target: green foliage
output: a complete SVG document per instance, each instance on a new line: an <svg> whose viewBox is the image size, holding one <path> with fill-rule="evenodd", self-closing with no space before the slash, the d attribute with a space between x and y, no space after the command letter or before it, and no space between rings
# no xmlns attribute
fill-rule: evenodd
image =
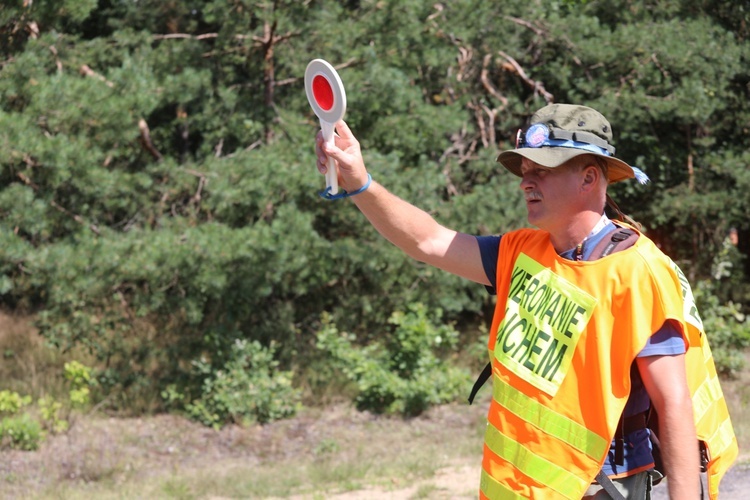
<svg viewBox="0 0 750 500"><path fill-rule="evenodd" d="M649 233L695 282L705 279L730 227L737 228L743 242L750 238L750 85L750 13L743 2L612 0L506 1L500 2L395 0L386 2L163 0L25 2L17 0L0 9L0 302L4 307L38 313L40 334L62 350L84 347L97 359L90 383L71 390L76 405L103 397L108 408L135 413L191 404L205 406L205 421L214 423L215 405L202 400L208 380L234 358L237 341L271 347L282 371L302 371L317 340L314 326L323 310L341 331L351 332L366 345L388 346L399 327L387 321L406 304L422 303L428 311L440 310L460 330L489 316L493 303L481 287L409 260L377 235L351 204L322 202L315 193L323 184L315 169L313 140L318 124L304 96L302 77L309 59L320 56L337 66L348 93L347 119L361 143L372 176L400 196L423 207L445 225L470 234L495 234L527 224L517 180L494 161L498 150L511 145L517 130L535 109L547 102L579 102L599 108L613 123L618 156L643 168L653 180L647 187L624 183L611 189L620 206L648 227ZM732 273L715 292L722 304L750 305L750 293L738 270L748 263L735 258ZM192 366L210 359L210 372L193 371ZM736 251L748 255L747 243Z"/></svg>
<svg viewBox="0 0 750 500"><path fill-rule="evenodd" d="M746 366L743 353L750 345L750 317L741 311L741 306L732 302L722 303L713 292L715 285L709 281L700 281L696 290L696 301L700 311L707 337L708 337L717 371L728 376L737 376Z"/></svg>
<svg viewBox="0 0 750 500"><path fill-rule="evenodd" d="M32 400L30 396L22 396L16 392L8 391L10 390L2 390L0 393L0 414L9 415L15 415L24 407L30 404Z"/></svg>
<svg viewBox="0 0 750 500"><path fill-rule="evenodd" d="M68 397L62 401L56 400L52 395L45 395L37 401L41 422L44 428L51 433L56 434L67 431L76 410L84 410L90 403L90 387L95 386L97 381L91 376L94 369L74 360L64 364L63 375L68 384Z"/></svg>
<svg viewBox="0 0 750 500"><path fill-rule="evenodd" d="M67 431L69 427L68 420L64 417L65 411L64 404L56 400L51 396L44 396L37 401L37 405L39 410L41 422L44 428L54 434L58 434Z"/></svg>
<svg viewBox="0 0 750 500"><path fill-rule="evenodd" d="M355 346L353 335L341 334L328 316L324 314L321 328L318 333L318 348L330 354L347 377L357 385L358 391L355 401L359 409L383 413L395 413L411 416L419 415L432 406L457 400L470 384L468 372L450 364L448 356L456 346L458 335L452 325L441 323L442 311L436 310L431 315L423 304L415 304L405 312L396 311L389 320L395 329L384 342L377 342L361 347Z"/></svg>
<svg viewBox="0 0 750 500"><path fill-rule="evenodd" d="M0 414L3 418L0 422L0 449L7 448L29 451L37 449L43 437L39 423L27 412L20 412L32 402L31 396L22 396L16 392L3 389L0 393Z"/></svg>
<svg viewBox="0 0 750 500"><path fill-rule="evenodd" d="M737 376L746 366L743 353L750 345L750 317L742 312L743 305L734 299L745 296L747 292L747 281L742 265L744 258L738 251L731 237L726 237L721 250L714 256L711 268L712 278L699 281L696 291L696 299L710 344L717 370L727 376Z"/></svg>
<svg viewBox="0 0 750 500"><path fill-rule="evenodd" d="M69 382L71 386L69 393L69 397L70 403L73 408L82 408L88 405L90 401L90 391L89 386L95 383L91 376L92 369L84 365L77 361L71 361L64 364L64 376Z"/></svg>
<svg viewBox="0 0 750 500"><path fill-rule="evenodd" d="M64 364L64 378L69 381L73 389L78 389L87 386L92 382L91 373L92 369L75 360Z"/></svg>
<svg viewBox="0 0 750 500"><path fill-rule="evenodd" d="M43 437L40 424L28 414L25 413L19 416L5 417L0 422L0 449L5 448L17 449L27 451L37 450Z"/></svg>
<svg viewBox="0 0 750 500"><path fill-rule="evenodd" d="M17 393L6 390L0 391L0 416L4 416L0 426L0 448L4 447L29 451L37 449L47 432L55 434L67 432L72 415L72 410L83 408L89 404L89 387L95 382L91 377L92 369L77 361L65 362L64 376L70 385L69 396L66 401L59 401L50 395L46 395L39 398L36 405L38 413L31 411L20 411L31 404L32 400L31 396L22 396Z"/></svg>
<svg viewBox="0 0 750 500"><path fill-rule="evenodd" d="M722 303L747 303L747 299L750 298L750 283L746 271L745 273L747 257L740 252L734 240L737 235L736 229L732 228L729 235L724 240L720 249L714 256L711 268L712 288L713 292Z"/></svg>
<svg viewBox="0 0 750 500"><path fill-rule="evenodd" d="M294 415L298 408L299 392L292 387L292 372L278 370L278 362L274 360L273 348L264 348L260 343L237 340L232 346L229 358L223 365L215 366L207 361L194 361L195 368L205 377L200 397L185 406L189 415L202 423L218 428L227 423L264 423Z"/></svg>

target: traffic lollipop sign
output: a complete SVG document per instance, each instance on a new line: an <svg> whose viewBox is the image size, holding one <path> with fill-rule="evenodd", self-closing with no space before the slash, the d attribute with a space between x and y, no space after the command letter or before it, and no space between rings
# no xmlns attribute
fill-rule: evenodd
<svg viewBox="0 0 750 500"><path fill-rule="evenodd" d="M324 140L328 146L334 144L334 130L336 122L342 119L346 110L346 96L343 84L336 71L329 63L321 59L314 59L308 65L305 72L305 88L307 97L311 107L319 119ZM326 176L326 193L336 194L338 190L337 172L333 158L329 158Z"/></svg>

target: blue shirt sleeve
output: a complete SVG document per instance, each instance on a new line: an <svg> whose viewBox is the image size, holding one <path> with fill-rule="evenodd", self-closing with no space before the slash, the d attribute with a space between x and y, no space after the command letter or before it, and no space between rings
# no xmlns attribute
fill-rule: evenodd
<svg viewBox="0 0 750 500"><path fill-rule="evenodd" d="M475 236L479 246L483 266L486 275L492 286L486 286L487 291L492 295L496 295L496 285L497 263L499 255L499 247L501 236L496 235L490 236Z"/></svg>
<svg viewBox="0 0 750 500"><path fill-rule="evenodd" d="M658 355L676 355L686 353L685 343L680 329L674 325L674 323L668 320L664 324L661 328L650 337L645 346L637 356L642 357Z"/></svg>

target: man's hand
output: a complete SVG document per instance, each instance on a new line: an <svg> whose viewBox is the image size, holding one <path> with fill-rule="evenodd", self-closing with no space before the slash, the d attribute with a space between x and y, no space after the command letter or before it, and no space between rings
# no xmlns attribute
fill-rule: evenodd
<svg viewBox="0 0 750 500"><path fill-rule="evenodd" d="M337 134L334 138L335 146L326 146L322 133L318 133L316 140L317 167L321 174L326 174L328 167L327 162L329 157L334 159L338 168L338 183L348 192L356 191L367 183L367 172L361 152L359 143L345 122L341 119L336 125Z"/></svg>

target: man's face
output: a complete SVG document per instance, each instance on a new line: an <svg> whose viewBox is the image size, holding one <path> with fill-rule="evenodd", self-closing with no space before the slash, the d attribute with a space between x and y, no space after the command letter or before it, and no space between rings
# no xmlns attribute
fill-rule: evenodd
<svg viewBox="0 0 750 500"><path fill-rule="evenodd" d="M550 231L570 223L572 216L580 211L580 190L582 174L581 168L576 165L565 165L554 168L546 168L523 157L521 168L522 178L520 186L524 193L529 222L538 228Z"/></svg>

